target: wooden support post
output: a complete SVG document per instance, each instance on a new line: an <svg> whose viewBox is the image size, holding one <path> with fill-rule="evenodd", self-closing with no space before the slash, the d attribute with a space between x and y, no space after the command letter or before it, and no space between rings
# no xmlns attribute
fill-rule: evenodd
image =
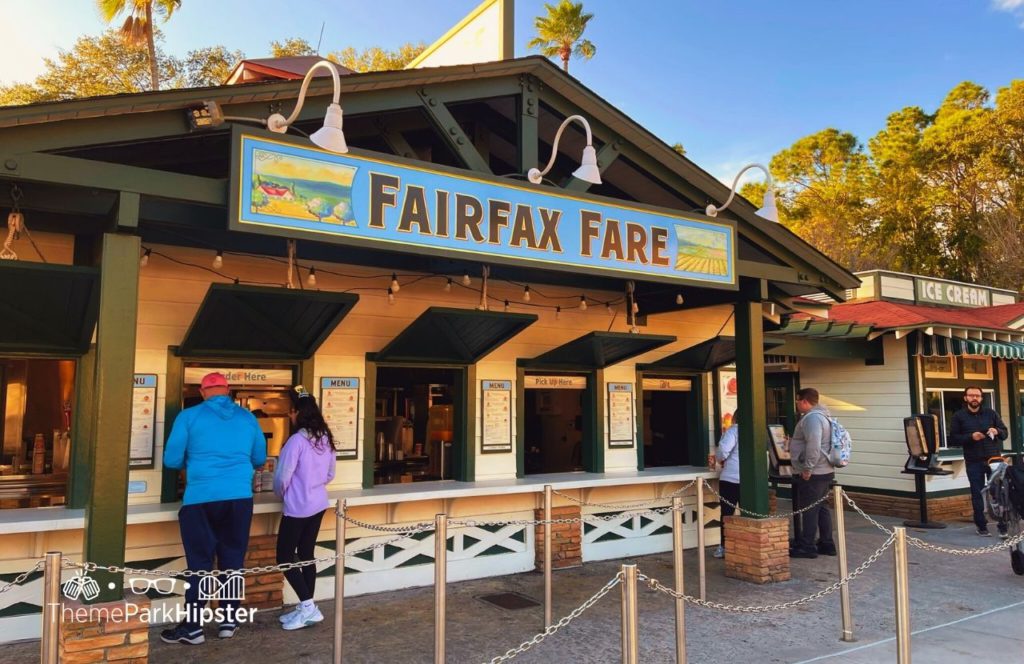
<svg viewBox="0 0 1024 664"><path fill-rule="evenodd" d="M762 324L762 306L760 300L749 300L735 303L735 332L738 397L738 409L735 421L739 422L738 436L741 483L740 503L747 512L768 513L768 475L766 447L767 423L765 389L763 329Z"/></svg>

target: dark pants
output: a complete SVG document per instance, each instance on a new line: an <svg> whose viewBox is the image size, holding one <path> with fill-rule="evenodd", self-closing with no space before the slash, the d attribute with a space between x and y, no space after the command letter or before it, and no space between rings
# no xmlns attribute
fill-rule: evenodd
<svg viewBox="0 0 1024 664"><path fill-rule="evenodd" d="M974 523L978 529L987 529L987 521L984 510L984 503L982 495L982 491L992 472L989 463L982 461L967 461L966 466L966 472L969 480ZM997 525L1000 532L1006 532L1006 524L1000 521Z"/></svg>
<svg viewBox="0 0 1024 664"><path fill-rule="evenodd" d="M314 515L302 518L283 516L280 523L277 544L277 563L282 564L313 559L314 550L324 511ZM314 595L317 567L311 564L300 568L290 568L283 574L301 601L311 600ZM338 568L343 569L343 563L339 561Z"/></svg>
<svg viewBox="0 0 1024 664"><path fill-rule="evenodd" d="M195 571L210 571L215 569L214 562L216 556L216 569L242 569L247 548L253 509L253 498L244 498L187 505L181 507L178 513L180 531L188 569ZM229 582L226 577L217 577L219 583L204 588L204 595L217 597L219 605L232 615L238 608L241 598L244 594L244 579L238 577ZM206 599L200 599L200 588L203 583L202 578L191 577L185 593L185 604L191 617L195 617L206 603ZM199 626L194 620L186 620L188 627Z"/></svg>
<svg viewBox="0 0 1024 664"><path fill-rule="evenodd" d="M795 547L800 550L807 552L816 552L818 543L827 547L834 546L832 530L832 516L826 501L802 513L801 532L796 540ZM828 493L831 484L834 478L834 472L824 475L812 475L810 479L794 478L794 487L798 498L797 503L802 507L815 503Z"/></svg>
<svg viewBox="0 0 1024 664"><path fill-rule="evenodd" d="M731 482L719 480L719 493L724 500L721 503L721 514L723 518L723 526L721 530L721 545L724 549L725 543L726 533L724 525L724 517L733 515L736 511L733 505L738 505L740 497L740 484ZM732 505L726 504L725 500L729 501Z"/></svg>

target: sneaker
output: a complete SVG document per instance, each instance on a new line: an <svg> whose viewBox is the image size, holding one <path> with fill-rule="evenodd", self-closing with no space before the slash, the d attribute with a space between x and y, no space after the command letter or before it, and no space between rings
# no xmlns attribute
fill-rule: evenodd
<svg viewBox="0 0 1024 664"><path fill-rule="evenodd" d="M197 645L204 643L205 637L202 628L197 626L191 627L183 622L173 628L166 629L161 632L161 640L166 643L175 643Z"/></svg>
<svg viewBox="0 0 1024 664"><path fill-rule="evenodd" d="M813 559L818 557L818 553L814 551L808 551L801 549L797 549L795 548L790 550L789 554L791 558L798 558Z"/></svg>
<svg viewBox="0 0 1024 664"><path fill-rule="evenodd" d="M725 552L723 546L719 545L712 553L712 556L717 559L721 559L725 557Z"/></svg>
<svg viewBox="0 0 1024 664"><path fill-rule="evenodd" d="M1008 532L1004 530L999 530L998 533L999 537L1003 540L1005 540L1009 538Z"/></svg>
<svg viewBox="0 0 1024 664"><path fill-rule="evenodd" d="M989 532L987 528L977 528L976 532L978 536L985 537L991 537L991 533Z"/></svg>
<svg viewBox="0 0 1024 664"><path fill-rule="evenodd" d="M832 556L837 556L837 551L834 544L817 543L816 551L819 555Z"/></svg>
<svg viewBox="0 0 1024 664"><path fill-rule="evenodd" d="M317 607L313 606L310 610L298 610L290 617L288 621L282 624L282 628L289 631L300 629L311 626L324 620L323 615Z"/></svg>
<svg viewBox="0 0 1024 664"><path fill-rule="evenodd" d="M231 623L220 623L218 630L218 638L223 639L233 638L238 628L237 624Z"/></svg>
<svg viewBox="0 0 1024 664"><path fill-rule="evenodd" d="M300 609L299 605L297 603L292 610L284 612L279 616L279 623L283 624L290 621L293 617L295 615L299 613Z"/></svg>

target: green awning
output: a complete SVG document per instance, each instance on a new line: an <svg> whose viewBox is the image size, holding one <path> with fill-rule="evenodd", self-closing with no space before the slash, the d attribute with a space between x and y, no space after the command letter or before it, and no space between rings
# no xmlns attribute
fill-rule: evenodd
<svg viewBox="0 0 1024 664"><path fill-rule="evenodd" d="M645 367L645 369L669 369L695 371L710 371L718 367L733 363L736 358L736 345L735 336L719 335L675 353ZM782 345L784 340L765 336L764 343L765 352Z"/></svg>
<svg viewBox="0 0 1024 664"><path fill-rule="evenodd" d="M591 332L529 360L522 361L521 365L533 368L602 369L676 341L676 336L611 332Z"/></svg>
<svg viewBox="0 0 1024 664"><path fill-rule="evenodd" d="M375 361L457 364L473 364L516 335L539 318L534 314L512 313L441 307L430 307L373 357Z"/></svg>
<svg viewBox="0 0 1024 664"><path fill-rule="evenodd" d="M0 264L0 283L4 284L0 298L0 353L34 353L60 355L81 355L88 350L97 320L99 300L99 269L91 267L59 265L2 260Z"/></svg>
<svg viewBox="0 0 1024 664"><path fill-rule="evenodd" d="M1024 344L1018 343L968 339L958 339L926 334L918 331L909 336L912 354L928 357L933 356L950 356L977 355L1003 359L1024 360Z"/></svg>
<svg viewBox="0 0 1024 664"><path fill-rule="evenodd" d="M199 357L299 360L309 358L358 302L358 295L345 293L212 283L178 351L180 356Z"/></svg>

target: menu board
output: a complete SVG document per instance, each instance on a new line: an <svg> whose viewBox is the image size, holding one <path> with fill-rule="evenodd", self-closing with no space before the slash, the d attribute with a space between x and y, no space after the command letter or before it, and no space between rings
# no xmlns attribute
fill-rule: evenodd
<svg viewBox="0 0 1024 664"><path fill-rule="evenodd" d="M157 393L157 374L134 374L133 381L133 404L132 411L129 466L134 468L154 467L155 420Z"/></svg>
<svg viewBox="0 0 1024 664"><path fill-rule="evenodd" d="M334 437L338 458L349 458L353 459L358 457L358 437L360 385L360 378L322 377L321 382L320 406L323 416Z"/></svg>
<svg viewBox="0 0 1024 664"><path fill-rule="evenodd" d="M608 391L609 445L613 447L632 447L634 443L634 404L633 383L608 383L607 387Z"/></svg>
<svg viewBox="0 0 1024 664"><path fill-rule="evenodd" d="M499 380L482 380L482 437L481 452L512 452L511 417L511 404L512 382Z"/></svg>
<svg viewBox="0 0 1024 664"><path fill-rule="evenodd" d="M738 407L738 396L736 374L736 369L719 369L718 374L720 426L722 433L732 425L735 413Z"/></svg>

